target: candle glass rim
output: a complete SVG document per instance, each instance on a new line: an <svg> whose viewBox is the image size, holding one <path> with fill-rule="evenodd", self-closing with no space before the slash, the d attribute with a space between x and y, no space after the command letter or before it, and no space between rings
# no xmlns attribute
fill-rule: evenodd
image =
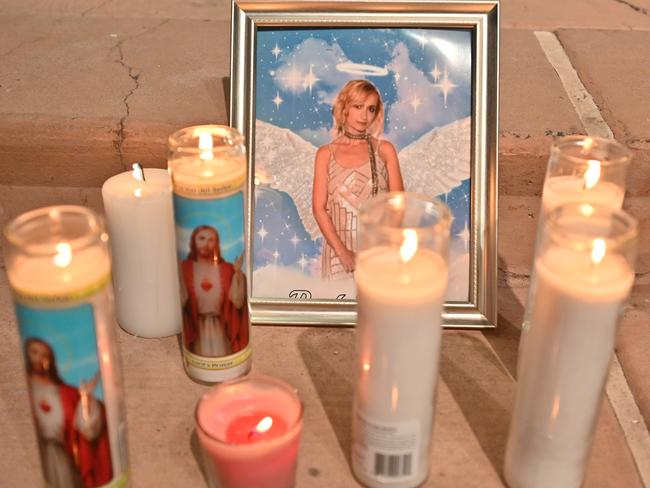
<svg viewBox="0 0 650 488"><path fill-rule="evenodd" d="M608 139L596 136L578 135L567 135L556 140L552 143L551 150L551 158L555 160L556 164L561 161L566 162L570 162L577 165L588 166L589 161L597 160L602 167L606 167L623 166L628 164L632 157L632 151L624 145L613 139ZM570 148L584 145L585 141L590 139L594 142L593 147L604 147L607 151L607 158L589 158L588 155L582 156L567 154L566 150Z"/></svg>
<svg viewBox="0 0 650 488"><path fill-rule="evenodd" d="M389 236L398 237L402 235L404 230L414 230L419 237L426 234L436 234L447 231L450 227L451 223L451 211L447 205L439 199L430 197L422 193L399 191L383 192L375 196L362 203L359 210L359 221L362 226L365 227L367 232L373 232ZM400 200L407 200L419 202L425 204L425 211L434 207L436 211L437 221L431 225L409 226L402 226L385 224L373 222L369 217L370 212L375 208L389 204L390 200L400 196Z"/></svg>
<svg viewBox="0 0 650 488"><path fill-rule="evenodd" d="M603 204L576 202L570 202L558 206L549 212L545 219L544 225L548 232L549 239L564 247L585 251L591 250L594 239L604 239L608 253L615 252L634 242L638 238L639 232L638 221L626 211ZM582 215L586 220L595 217L608 218L612 221L616 220L622 224L623 232L619 232L614 236L594 234L588 235L584 232L568 227L560 222L560 217L567 212L572 212L577 216ZM581 211L585 205L592 208L591 214L586 215Z"/></svg>
<svg viewBox="0 0 650 488"><path fill-rule="evenodd" d="M71 252L80 251L96 244L98 240L107 243L108 235L105 231L105 226L103 217L92 209L76 205L54 205L30 210L19 215L6 224L2 232L10 245L20 250L20 254L35 256L53 256L59 253L56 248L57 243L33 244L27 239L20 236L20 230L40 217L51 218L51 212L56 209L61 215L68 214L74 214L85 217L88 227L88 232L78 237L69 239L62 239L65 243L69 244Z"/></svg>
<svg viewBox="0 0 650 488"><path fill-rule="evenodd" d="M194 415L196 428L204 435L213 442L231 449L250 449L250 445L256 445L271 446L282 441L301 428L304 412L304 405L295 388L289 384L283 381L273 377L265 375L247 375L242 377L222 382L215 385L202 395L196 403ZM286 433L278 437L255 444L238 444L230 443L218 438L207 431L201 424L199 417L199 410L203 402L217 391L232 385L242 383L252 382L255 381L260 381L273 384L279 387L297 400L299 409L297 418L289 427Z"/></svg>
<svg viewBox="0 0 650 488"><path fill-rule="evenodd" d="M168 138L168 147L171 153L175 153L189 155L199 155L206 152L211 152L215 153L224 151L237 146L243 146L245 141L244 137L240 131L230 126L217 124L206 124L204 125L196 125L183 128L171 134ZM199 138L193 134L198 130L204 132L208 132L214 136L218 136L220 140L228 141L228 144L217 144L210 148L199 148L198 144ZM193 144L188 144L189 141L197 141Z"/></svg>

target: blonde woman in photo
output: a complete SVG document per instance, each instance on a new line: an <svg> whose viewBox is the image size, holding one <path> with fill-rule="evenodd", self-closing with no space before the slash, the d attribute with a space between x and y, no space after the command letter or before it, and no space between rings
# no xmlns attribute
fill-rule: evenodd
<svg viewBox="0 0 650 488"><path fill-rule="evenodd" d="M373 84L365 80L352 80L346 84L335 98L332 109L334 121L334 138L332 142L319 148L315 160L312 202L313 215L324 237L322 256L322 279L329 280L351 278L357 249L358 209L362 203L378 193L393 191L402 191L404 187L396 150L391 142L380 138L384 124L384 106L379 92Z"/></svg>

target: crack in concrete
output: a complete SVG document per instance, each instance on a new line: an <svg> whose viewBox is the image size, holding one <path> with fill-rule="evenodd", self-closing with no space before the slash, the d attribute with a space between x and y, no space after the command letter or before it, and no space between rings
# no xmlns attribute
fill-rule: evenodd
<svg viewBox="0 0 650 488"><path fill-rule="evenodd" d="M116 139L112 142L118 155L121 165L125 170L128 169L125 164L122 149L126 136L125 128L127 120L131 113L131 108L129 104L129 99L140 86L139 79L141 73L137 72L135 68L128 65L125 61L123 47L125 43L151 33L170 21L172 19L166 19L136 35L125 38L119 41L111 48L110 52L117 50L119 58L114 61L118 63L126 69L129 77L133 80L134 84L133 88L123 97L122 101L125 107L125 113L120 119L117 128L113 131L116 135Z"/></svg>
<svg viewBox="0 0 650 488"><path fill-rule="evenodd" d="M625 5L629 7L635 11L644 15L649 16L650 12L646 9L642 7L640 7L628 1L624 0L614 0L618 3Z"/></svg>
<svg viewBox="0 0 650 488"><path fill-rule="evenodd" d="M127 65L124 61L124 57L122 45L123 41L120 41L116 46L119 53L119 59L116 61L128 71L128 75L134 82L134 87L123 97L122 101L125 106L125 114L120 118L118 130L116 130L117 140L113 142L115 148L119 157L121 166L125 169L129 169L125 166L122 148L125 137L125 124L126 120L130 115L130 107L128 100L139 87L140 85L138 80L140 75L139 73L135 74L133 67Z"/></svg>
<svg viewBox="0 0 650 488"><path fill-rule="evenodd" d="M96 10L100 9L113 1L114 0L105 0L105 1L96 6L92 7L89 8L81 13L81 17L85 17L86 15L94 10Z"/></svg>

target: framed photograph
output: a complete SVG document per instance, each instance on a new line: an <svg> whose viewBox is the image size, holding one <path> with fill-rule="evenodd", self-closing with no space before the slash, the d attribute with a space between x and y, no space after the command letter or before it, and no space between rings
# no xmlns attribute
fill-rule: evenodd
<svg viewBox="0 0 650 488"><path fill-rule="evenodd" d="M443 319L445 327L496 327L497 267L498 2L334 1L290 2L233 1L232 20L230 123L245 135L249 161L247 220L248 289L253 323L342 325L355 324L355 288L352 274L359 205L378 192L405 190L438 198L447 204L453 213L449 251L450 276Z"/></svg>

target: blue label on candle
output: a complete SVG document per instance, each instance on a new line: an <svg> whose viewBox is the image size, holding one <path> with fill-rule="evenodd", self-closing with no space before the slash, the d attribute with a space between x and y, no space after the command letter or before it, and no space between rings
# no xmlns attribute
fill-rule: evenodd
<svg viewBox="0 0 650 488"><path fill-rule="evenodd" d="M205 370L229 370L250 356L249 341L249 320L246 296L246 278L244 272L244 197L242 191L225 197L210 199L192 199L174 194L174 209L176 229L177 252L180 268L181 299L183 311L183 340L186 362L191 366Z"/></svg>
<svg viewBox="0 0 650 488"><path fill-rule="evenodd" d="M122 412L116 412L112 418L119 420L114 424L108 424L106 393L100 367L100 355L98 349L94 307L92 303L82 303L63 308L39 308L16 302L16 314L18 319L22 352L25 361L30 402L41 456L44 476L49 486L117 486L125 482L127 477L126 466L125 424L119 418Z"/></svg>

